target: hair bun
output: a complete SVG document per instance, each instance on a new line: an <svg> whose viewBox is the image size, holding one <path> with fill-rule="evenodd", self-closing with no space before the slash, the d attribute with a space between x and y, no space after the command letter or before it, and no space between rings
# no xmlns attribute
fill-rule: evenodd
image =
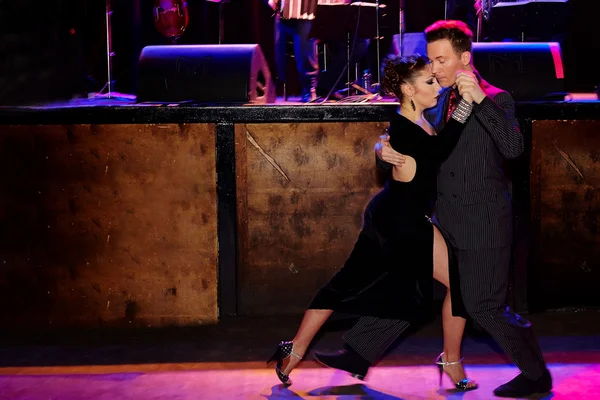
<svg viewBox="0 0 600 400"><path fill-rule="evenodd" d="M429 63L429 59L423 55L417 54L413 55L400 57L398 56L390 56L385 59L382 69L383 73L382 86L387 93L392 94L400 101L402 101L401 85L408 83L413 83L416 77Z"/></svg>

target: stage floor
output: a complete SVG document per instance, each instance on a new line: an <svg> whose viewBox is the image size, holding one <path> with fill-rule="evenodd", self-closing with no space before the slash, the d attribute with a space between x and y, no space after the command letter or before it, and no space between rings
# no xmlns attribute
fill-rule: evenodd
<svg viewBox="0 0 600 400"><path fill-rule="evenodd" d="M511 379L518 371L513 366L497 365L469 365L469 375L481 385L478 390L462 393L452 390L450 381L445 377L443 388L438 389L437 368L429 365L375 367L369 374L367 381L361 382L341 372L322 368L309 364L293 372L293 384L287 388L279 384L272 369L256 369L256 363L248 363L205 367L191 364L130 366L96 368L90 367L25 370L11 374L3 372L0 378L0 399L20 399L35 400L62 399L66 400L83 399L97 400L140 399L146 400L171 399L183 400L216 399L379 399L383 400L460 399L470 400L495 398L492 393L494 388ZM544 398L558 400L596 400L600 391L600 364L571 363L566 358L563 362L549 365L555 383L553 393Z"/></svg>
<svg viewBox="0 0 600 400"><path fill-rule="evenodd" d="M300 96L289 96L286 100L282 97L277 97L274 103L270 103L265 105L257 104L245 104L241 103L229 104L196 104L189 102L174 103L170 104L166 103L136 103L135 96L129 95L122 95L118 93L111 97L102 96L89 98L77 98L69 100L62 100L38 104L23 105L14 107L6 106L0 106L0 110L21 109L48 109L100 107L121 107L126 106L149 107L195 107L199 108L214 107L234 107L245 106L258 107L304 105L308 106L363 105L392 105L396 106L398 104L395 98L390 96L379 96L375 97L359 96L352 96L338 100L334 100L330 99L326 101L319 97L315 102L303 103ZM600 106L600 100L581 99L566 101L554 101L524 102L524 104L533 104L539 106L557 105L568 106L586 105L587 106Z"/></svg>
<svg viewBox="0 0 600 400"><path fill-rule="evenodd" d="M174 123L222 123L331 122L360 122L389 121L397 111L397 104L390 98L382 98L375 101L361 102L357 101L300 103L300 97L291 97L286 101L279 97L274 104L262 105L240 104L201 104L185 103L167 104L145 103L138 104L133 100L126 98L86 98L22 106L0 107L0 119L3 125L106 124L125 124L138 123L151 124ZM545 102L526 102L516 103L517 116L521 119L525 118L533 120L596 120L600 114L600 101L549 101Z"/></svg>
<svg viewBox="0 0 600 400"><path fill-rule="evenodd" d="M188 102L174 103L155 103L149 102L137 103L134 97L130 96L120 96L116 95L113 97L79 98L68 100L62 100L51 102L17 106L16 108L48 109L82 107L106 107L129 106L167 106L174 107L179 106L210 107L219 106L223 107L234 106L265 106L318 105L379 104L397 104L395 98L387 96L385 97L367 98L364 96L353 96L339 100L330 100L324 101L324 98L319 98L313 102L303 103L300 96L290 96L286 99L283 97L277 97L275 102L263 105L259 104L245 104L241 103L229 104L196 104ZM14 108L5 106L0 108Z"/></svg>
<svg viewBox="0 0 600 400"><path fill-rule="evenodd" d="M445 377L443 389L438 389L438 374L433 362L442 345L439 318L398 343L369 374L366 381L359 381L342 372L321 367L309 355L301 367L292 373L293 385L286 389L279 384L272 367L267 368L264 362L279 341L291 339L300 320L299 316L278 317L229 317L217 325L193 328L145 330L37 333L31 336L2 330L0 342L0 400L53 400L175 399L180 400L195 399L378 399L493 399L492 389L514 377L518 372L488 337L471 328L462 347L468 374L480 384L479 390L466 393L455 393ZM598 399L600 390L600 311L588 311L543 313L531 316L555 382L552 399L587 400ZM339 348L342 334L352 321L337 320L330 323L314 344L316 349L329 351Z"/></svg>

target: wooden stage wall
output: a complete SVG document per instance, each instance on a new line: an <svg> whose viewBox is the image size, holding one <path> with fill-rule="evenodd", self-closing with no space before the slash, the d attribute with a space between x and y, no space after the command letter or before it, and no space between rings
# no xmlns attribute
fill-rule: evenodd
<svg viewBox="0 0 600 400"><path fill-rule="evenodd" d="M212 323L217 321L216 268L217 258L214 124L181 125L177 124L155 125L134 125L18 126L0 126L0 245L0 324L5 327L39 327L156 326Z"/></svg>
<svg viewBox="0 0 600 400"><path fill-rule="evenodd" d="M530 248L532 256L529 271L529 298L533 309L588 306L600 306L598 287L600 276L600 121L534 121L532 126L531 177L531 224L532 240Z"/></svg>
<svg viewBox="0 0 600 400"><path fill-rule="evenodd" d="M220 315L231 313L246 315L285 314L302 312L318 289L340 268L351 250L362 223L362 213L372 195L380 189L374 165L373 143L386 128L387 122L306 122L298 123L233 123L0 126L0 274L1 326L10 327L182 326L217 322ZM519 293L527 293L532 308L600 304L595 285L600 281L598 224L600 175L600 121L523 121L522 125L532 153L517 164L521 172L513 192L518 213L515 287Z"/></svg>
<svg viewBox="0 0 600 400"><path fill-rule="evenodd" d="M352 249L361 227L363 211L370 199L378 190L373 145L378 136L384 133L387 123L360 123L249 124L236 126L236 149L238 205L239 283L238 311L242 314L282 314L303 312L316 292L343 264Z"/></svg>

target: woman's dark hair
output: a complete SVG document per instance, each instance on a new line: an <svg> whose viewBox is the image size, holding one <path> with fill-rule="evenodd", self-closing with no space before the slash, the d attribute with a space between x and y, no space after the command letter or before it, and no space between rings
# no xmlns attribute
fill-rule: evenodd
<svg viewBox="0 0 600 400"><path fill-rule="evenodd" d="M414 83L415 79L429 63L429 59L419 54L414 55L401 57L395 56L391 56L385 59L382 69L382 85L384 90L388 93L394 95L402 103L403 97L401 86L406 83Z"/></svg>

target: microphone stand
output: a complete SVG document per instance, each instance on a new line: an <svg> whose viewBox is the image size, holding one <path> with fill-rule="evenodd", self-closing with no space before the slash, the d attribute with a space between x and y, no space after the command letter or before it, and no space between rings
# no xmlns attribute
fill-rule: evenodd
<svg viewBox="0 0 600 400"><path fill-rule="evenodd" d="M220 0L219 3L219 37L218 44L223 44L225 40L224 37L224 11L225 3L229 3L229 0ZM281 0L277 3L281 4L280 3Z"/></svg>
<svg viewBox="0 0 600 400"><path fill-rule="evenodd" d="M111 0L106 0L106 12L105 21L106 25L107 65L107 82L105 86L107 90L105 97L112 98L112 68L113 70L112 57L115 55L112 51L112 19L111 21L112 13ZM101 92L105 89L103 88L100 92Z"/></svg>
<svg viewBox="0 0 600 400"><path fill-rule="evenodd" d="M483 16L483 10L478 14L477 25L476 42L480 42L480 39L482 34Z"/></svg>
<svg viewBox="0 0 600 400"><path fill-rule="evenodd" d="M380 5L379 0L376 0L376 39L377 41L376 46L377 68L377 88L379 88L380 84L380 70L381 66L380 53L380 38L381 40L380 33L379 14L380 8L379 10Z"/></svg>
<svg viewBox="0 0 600 400"><path fill-rule="evenodd" d="M398 49L401 56L403 55L403 37L405 30L404 22L405 6L405 1L403 0L399 0L399 29L398 36L399 38Z"/></svg>
<svg viewBox="0 0 600 400"><path fill-rule="evenodd" d="M111 21L112 13L111 0L105 0L106 7L105 12L106 40L106 54L107 76L107 81L100 91L96 93L87 95L90 98L99 98L99 97L111 99L113 98L113 89L112 85L113 79L113 71L112 57L114 56L114 52L112 50L112 19ZM102 93L105 91L106 89L106 93Z"/></svg>

